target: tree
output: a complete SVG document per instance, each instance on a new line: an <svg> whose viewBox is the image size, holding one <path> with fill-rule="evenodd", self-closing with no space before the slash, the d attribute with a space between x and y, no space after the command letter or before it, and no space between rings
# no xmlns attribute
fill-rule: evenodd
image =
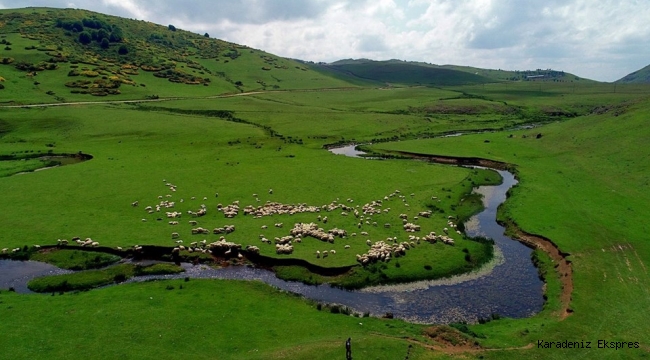
<svg viewBox="0 0 650 360"><path fill-rule="evenodd" d="M110 35L109 34L106 30L102 28L103 29L98 30L97 35L97 41L100 42L104 39L108 39Z"/></svg>
<svg viewBox="0 0 650 360"><path fill-rule="evenodd" d="M112 42L121 42L123 37L122 31L119 27L115 26L114 26L111 33L109 37L109 41Z"/></svg>
<svg viewBox="0 0 650 360"><path fill-rule="evenodd" d="M104 38L102 39L100 44L103 49L108 49L110 45L110 43L108 39L106 38Z"/></svg>
<svg viewBox="0 0 650 360"><path fill-rule="evenodd" d="M86 45L92 42L92 37L90 33L86 31L84 31L80 33L79 38L79 42L82 44Z"/></svg>
<svg viewBox="0 0 650 360"><path fill-rule="evenodd" d="M204 37L209 38L210 37L208 33L206 32L204 35Z"/></svg>
<svg viewBox="0 0 650 360"><path fill-rule="evenodd" d="M118 49L118 54L120 55L124 55L128 54L129 51L126 45L120 45L120 47Z"/></svg>
<svg viewBox="0 0 650 360"><path fill-rule="evenodd" d="M175 26L170 24L169 26L168 24L168 29L172 31L176 31L176 27Z"/></svg>

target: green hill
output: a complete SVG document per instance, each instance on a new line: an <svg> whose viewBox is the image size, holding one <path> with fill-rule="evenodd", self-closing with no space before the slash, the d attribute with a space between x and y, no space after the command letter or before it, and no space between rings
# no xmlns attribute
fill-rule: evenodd
<svg viewBox="0 0 650 360"><path fill-rule="evenodd" d="M382 61L376 61L365 59L355 60L347 59L328 64L321 64L316 66L331 72L374 83L383 83L409 85L442 86L478 84L493 82L495 81L486 77L461 71L434 66L422 63L408 62L396 60Z"/></svg>
<svg viewBox="0 0 650 360"><path fill-rule="evenodd" d="M650 65L647 66L634 72L633 72L618 80L614 83L633 84L645 84L650 83Z"/></svg>
<svg viewBox="0 0 650 360"><path fill-rule="evenodd" d="M498 81L525 81L568 82L591 83L595 83L596 81L580 77L576 75L562 71L547 69L525 70L516 70L486 69L466 66L448 65L444 65L440 68L462 71L489 78Z"/></svg>
<svg viewBox="0 0 650 360"><path fill-rule="evenodd" d="M593 83L593 80L582 78L570 73L550 69L524 70L511 71L498 69L486 69L466 66L450 65L438 65L421 62L415 62L398 60L376 61L368 59L344 59L328 64L315 64L311 67L332 76L361 84L371 84L375 85L389 83L394 84L440 86L446 86L476 84L510 81L576 82L585 83Z"/></svg>
<svg viewBox="0 0 650 360"><path fill-rule="evenodd" d="M108 96L115 100L154 97L178 97L202 96L260 90L338 87L352 86L349 82L313 71L301 63L244 46L179 29L172 25L164 26L149 22L127 19L83 10L69 9L29 8L0 10L0 87L5 89L0 96L3 102L26 103L89 100L91 95Z"/></svg>

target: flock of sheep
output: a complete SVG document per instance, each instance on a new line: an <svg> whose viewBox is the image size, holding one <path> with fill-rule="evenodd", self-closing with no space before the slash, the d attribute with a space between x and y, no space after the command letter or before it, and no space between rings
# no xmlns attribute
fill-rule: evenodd
<svg viewBox="0 0 650 360"><path fill-rule="evenodd" d="M250 205L243 207L243 214L257 219L277 215L292 215L306 213L314 213L318 222L328 224L329 218L319 213L339 211L341 216L354 216L357 228L361 229L365 226L379 226L372 216L389 213L392 208L384 207L384 203L396 199L401 199L404 206L408 208L407 197L401 194L398 189L390 194L365 204L353 206L354 200L349 198L340 204L338 199L326 205L318 206L303 204L287 204L269 201L258 206ZM443 228L444 235L437 235L434 231L421 237L409 234L409 241L398 242L397 237L389 237L384 241L374 242L367 238L366 243L370 248L366 253L356 255L357 261L363 265L378 261L388 261L392 258L405 255L406 251L425 241L432 243L439 241L452 246L455 242L448 234L448 228ZM262 243L275 246L276 254L293 254L294 245L302 242L304 238L309 237L332 244L337 237L349 241L358 235L352 232L349 237L346 230L335 228L327 230L313 222L307 223L295 223L288 236L276 237L273 242L261 234L260 239ZM228 256L236 253L240 257L241 244L229 242L222 236L219 241L208 244L207 240L191 243L188 247L181 245L180 233L172 232L172 239L176 240L177 246L173 249L173 253L184 251L222 254ZM407 234L421 232L421 226L415 223L420 218L431 218L432 211L421 211L409 221L409 215L404 213L397 216ZM191 234L195 235L222 234L229 234L235 231L235 225L227 225L211 230L198 226L198 220L190 220L188 224L192 225ZM218 204L216 210L223 213L225 218L234 218L240 214L240 200L226 205ZM175 207L176 203L159 196L160 203L154 206L149 206L144 209L150 214ZM178 225L182 212L170 210L165 213L170 220L169 225ZM208 207L203 203L197 211L186 212L195 218L207 215ZM316 257L321 259L337 253L335 249L316 251ZM244 248L249 252L260 254L260 247L249 245ZM170 183L166 183L171 192L175 192L177 187ZM452 229L456 227L449 216L448 226ZM282 228L284 223L275 223L273 227ZM368 231L360 231L361 236L368 236ZM258 194L252 194L256 201L260 202ZM391 228L391 223L385 223L384 228ZM130 205L136 207L140 204L136 201ZM345 244L343 249L350 249L350 244ZM268 225L261 225L262 229L268 229ZM273 194L272 188L268 194ZM172 197L171 193L165 197ZM180 199L180 204L185 201ZM216 192L215 197L220 196Z"/></svg>

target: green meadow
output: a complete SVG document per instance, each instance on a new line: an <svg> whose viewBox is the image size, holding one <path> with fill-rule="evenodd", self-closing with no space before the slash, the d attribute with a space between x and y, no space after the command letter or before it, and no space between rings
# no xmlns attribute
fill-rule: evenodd
<svg viewBox="0 0 650 360"><path fill-rule="evenodd" d="M603 94L597 107L588 88L580 88L584 95L547 93L553 107L582 110L576 116L562 117L535 129L498 131L457 137L411 140L427 117L446 123L438 132L480 130L480 123L454 129L446 114L435 113L443 99L472 89L402 89L390 91L398 95L389 102L383 90L350 90L317 92L274 92L241 97L162 102L138 105L116 104L2 110L5 130L0 147L3 154L87 153L94 156L90 161L0 179L5 194L2 209L6 226L3 247L55 244L58 238L89 237L107 247L143 245L176 246L170 232L179 232L184 242L219 238L215 235L192 235L186 217L173 227L160 213L148 214L143 206L159 203L158 196L172 195L179 211L195 210L206 203L209 213L197 221L207 229L232 223L237 229L227 240L259 246L263 255L276 256L273 246L259 243L260 233L269 238L284 236L295 222L317 222L315 213L253 218L240 215L230 220L215 210L218 203L225 205L237 200L243 205L269 201L322 205L337 201L353 205L383 198L397 189L407 195L409 207L397 199L386 202L392 211L375 217L380 226L356 228L357 220L332 211L327 226L370 233L367 238L404 237L396 215L403 212L411 215L434 206L441 211L420 222L424 232L441 230L448 217L478 211L458 206L474 184L495 182L494 173L406 160L363 160L334 155L321 148L330 142L368 141L385 132L403 135L405 140L373 144L373 151L402 151L459 156L476 156L515 164L519 183L498 215L529 232L547 236L569 255L574 270L573 313L562 321L557 314L559 286L551 263L540 253L541 268L546 270L548 303L540 314L528 319L502 319L468 327L480 337L472 339L487 348L524 347L541 339L551 341L568 339L648 342L643 318L647 285L645 232L647 167L643 154L644 124L648 108L642 94ZM265 315L269 301L289 302L286 312L301 311L299 321L315 324L329 318L359 337L360 346L377 358L391 358L413 345L412 358L433 358L441 355L422 344L441 345L425 335L424 328L387 320L357 318L315 310L315 306L288 294L273 294L262 285L234 282L190 281L205 287L228 287L230 296L214 307L226 306L252 287L261 290L221 330L235 334L251 324L240 317L255 308L260 319L296 315ZM331 343L342 340L320 325L301 337L282 335L297 331L294 322L281 322L249 337L257 346L212 343L227 358L317 358L338 350ZM93 305L98 298L110 299L115 291L137 296L146 292L167 298L180 291L180 283L171 282L176 290L165 290L165 283L133 284L52 297L1 293L5 313L22 313L24 327L35 328L49 317L25 315L51 302L83 309L85 315L69 321L80 326L94 316ZM479 257L483 245L455 235L456 246L421 244L384 268L378 282L437 277L468 268L462 248ZM324 267L355 265L354 254L366 251L365 237L347 237L331 244L308 238L290 255ZM539 113L544 99L525 93L518 95L491 90L475 94L486 99L468 99L464 106L506 97L524 113ZM560 357L568 354L560 350L527 349L475 353L484 357ZM344 279L322 277L297 268L277 268L278 275L289 279L346 284ZM481 107L477 114L462 115L471 120L492 116L498 129L509 126L510 114ZM131 335L111 346L84 345L85 351L118 352L137 340ZM186 322L191 336L200 336L201 322L210 321L209 312ZM161 314L170 314L187 305L174 296L160 305ZM643 348L616 352L601 348L597 354L626 357L646 352ZM55 357L62 345L39 347L43 354ZM338 254L316 259L313 252L333 249ZM134 327L128 313L121 312L116 320ZM377 323L377 330L368 332L357 323ZM156 336L143 323L139 337ZM46 343L56 342L56 337L43 333L38 337ZM400 113L417 106L434 112ZM353 274L348 281L368 281L368 276ZM427 273L422 266L429 260L436 271ZM26 355L29 344L12 347ZM391 339L393 328L408 329ZM166 181L178 186L176 192L170 193ZM106 323L96 330L98 336L110 326ZM409 343L399 337L415 338L420 344ZM388 221L396 225L386 230L382 225ZM258 352L241 355L241 349ZM272 226L282 221L283 229Z"/></svg>
<svg viewBox="0 0 650 360"><path fill-rule="evenodd" d="M0 85L0 211L2 215L1 258L39 260L79 272L33 279L28 286L42 294L19 294L0 288L0 359L54 359L72 357L154 359L184 356L211 359L342 359L345 339L352 337L354 359L525 358L644 358L650 351L650 330L646 317L650 310L649 275L650 158L648 151L650 105L648 85L599 83L556 72L550 81L510 81L520 73L446 67L388 63L381 70L364 63L338 63L339 69L303 63L183 30L83 11L42 9L0 10ZM481 210L481 199L471 193L473 187L500 183L497 172L403 159L402 152L488 159L509 164L519 181L497 214L512 234L518 229L550 239L571 262L573 286L568 316L561 305L562 275L550 256L538 248L532 258L545 282L545 306L539 314L523 319L494 318L477 324L423 325L367 316L333 304L319 304L258 282L186 279L117 284L137 275L175 273L183 269L169 263L145 267L114 263L135 253L138 246L163 246L171 259L172 247L220 239L211 229L234 224L236 231L223 236L236 244L257 246L265 258L298 260L323 269L351 268L343 274L327 276L297 265L272 267L279 278L315 284L327 283L348 288L442 278L478 269L492 258L492 244L451 231L455 246L420 241L401 257L363 267L355 258L369 250L366 240L407 239L399 214L422 226L419 236L444 230L450 218L458 224ZM339 209L255 218L242 212L245 207L269 203L360 208L381 200L382 213L359 217ZM295 244L293 254L277 254L274 246L260 240L287 236L294 224L313 222L324 229L343 228L348 234L329 243L308 237ZM326 147L355 143L389 158L370 160L331 154ZM543 349L538 342L591 341L591 349ZM200 260L214 266L247 263L246 259L220 259L201 253ZM230 219L216 209L239 201L241 213ZM598 348L598 341L633 343L632 349ZM47 156L89 154L93 159L79 162ZM82 249L71 240L76 237L97 242L97 248ZM433 77L425 86L410 87L422 76ZM191 234L196 225L211 230L207 235ZM97 27L113 35L101 44ZM154 209L163 201L174 201L174 208ZM84 45L80 29L96 37ZM167 218L165 211L180 211L181 218ZM188 260L198 255L184 250L179 253ZM189 215L205 206L206 216ZM432 217L414 217L425 210L432 211ZM64 238L71 245L55 247Z"/></svg>

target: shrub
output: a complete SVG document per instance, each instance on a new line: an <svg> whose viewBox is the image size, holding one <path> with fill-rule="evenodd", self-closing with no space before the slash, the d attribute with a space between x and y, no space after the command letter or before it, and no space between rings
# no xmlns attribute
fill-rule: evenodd
<svg viewBox="0 0 650 360"><path fill-rule="evenodd" d="M84 32L81 32L78 39L81 44L86 45L91 43L92 39L92 38L91 34L86 31L82 31Z"/></svg>

